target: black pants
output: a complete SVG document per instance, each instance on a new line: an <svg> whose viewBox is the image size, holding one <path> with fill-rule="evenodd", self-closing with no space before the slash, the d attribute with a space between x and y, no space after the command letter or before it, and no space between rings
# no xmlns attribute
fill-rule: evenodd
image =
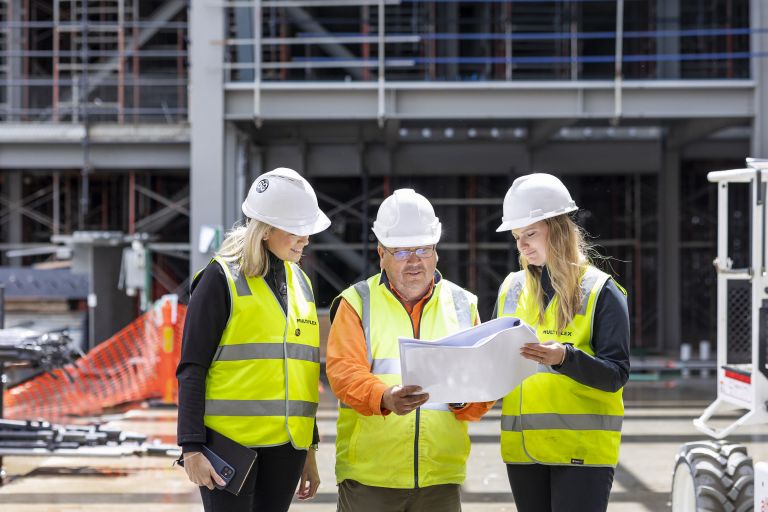
<svg viewBox="0 0 768 512"><path fill-rule="evenodd" d="M205 487L200 487L201 494L205 512L284 512L288 510L305 462L307 451L294 449L289 443L280 446L255 449L258 455L256 466L255 479L253 471L249 476L240 494L236 496L226 491L217 489L211 490Z"/></svg>
<svg viewBox="0 0 768 512"><path fill-rule="evenodd" d="M515 465L507 464L507 471L515 503L519 512L606 512L614 475L614 467L549 466L540 464Z"/></svg>

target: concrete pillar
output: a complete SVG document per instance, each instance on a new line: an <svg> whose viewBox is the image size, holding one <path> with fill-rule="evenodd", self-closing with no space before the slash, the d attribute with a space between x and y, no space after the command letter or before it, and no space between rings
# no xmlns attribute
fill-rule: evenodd
<svg viewBox="0 0 768 512"><path fill-rule="evenodd" d="M680 275L680 154L677 148L663 147L662 152L662 163L658 183L659 225L659 243L657 268L658 290L658 336L657 347L664 350L675 350L679 347L681 340L680 305L681 290Z"/></svg>
<svg viewBox="0 0 768 512"><path fill-rule="evenodd" d="M768 106L768 63L765 58L751 58L751 76L755 83L754 113L752 136L750 149L752 157L763 158L768 158L768 112L765 111ZM751 29L757 29L768 26L768 7L763 0L750 0ZM768 50L768 40L764 32L752 32L750 43L752 54L762 54Z"/></svg>
<svg viewBox="0 0 768 512"><path fill-rule="evenodd" d="M680 0L657 0L657 30L680 30ZM680 40L679 36L661 36L657 38L657 53L660 55L675 55L680 54ZM680 79L680 61L665 61L663 60L657 63L657 78L664 79Z"/></svg>
<svg viewBox="0 0 768 512"><path fill-rule="evenodd" d="M225 229L224 196L224 93L223 46L213 42L225 39L224 7L206 2L192 2L190 6L189 31L190 85L189 104L191 160L190 179L191 184L190 253L190 271L194 272L205 265L211 255L199 252L199 245L201 228L206 225L221 229Z"/></svg>

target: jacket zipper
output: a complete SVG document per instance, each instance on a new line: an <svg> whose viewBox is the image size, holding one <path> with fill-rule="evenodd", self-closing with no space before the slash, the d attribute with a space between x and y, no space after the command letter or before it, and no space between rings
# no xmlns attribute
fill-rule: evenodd
<svg viewBox="0 0 768 512"><path fill-rule="evenodd" d="M280 294L280 290L274 291L267 280L262 277L264 282L283 313L285 320L285 324L283 336L283 361L284 371L285 403L285 428L290 440L291 444L294 445L290 430L288 423L289 419L289 397L287 349L287 339L289 319L289 294L286 288L285 309L286 310L282 311L282 305L277 295ZM285 284L288 289L288 273L286 270L285 277ZM279 289L280 283L276 281L275 284Z"/></svg>
<svg viewBox="0 0 768 512"><path fill-rule="evenodd" d="M418 476L418 458L419 452L418 448L420 423L420 415L421 409L420 407L416 409L414 444L414 488L419 489ZM398 301L406 312L412 327L413 336L417 339L421 338L416 332L415 326L413 320L402 302L398 296L390 291L390 292ZM437 283L435 283L432 294L422 308L419 314L419 324L421 327L421 322L424 311L435 294L434 288L437 288Z"/></svg>

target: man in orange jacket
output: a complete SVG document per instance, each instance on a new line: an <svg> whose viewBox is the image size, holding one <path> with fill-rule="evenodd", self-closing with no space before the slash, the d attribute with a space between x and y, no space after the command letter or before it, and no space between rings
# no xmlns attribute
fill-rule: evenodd
<svg viewBox="0 0 768 512"><path fill-rule="evenodd" d="M396 191L381 204L373 230L379 241L378 250L382 272L343 291L331 307L332 324L327 347L327 374L332 388L340 402L338 426L336 473L339 490L338 510L342 512L363 510L374 511L461 511L459 487L463 482L470 443L466 422L477 420L492 407L493 402L469 404L430 404L428 395L417 386L401 386L398 335L428 340L439 338L479 323L475 296L442 277L436 269L438 259L436 246L442 227L427 199L408 188Z"/></svg>

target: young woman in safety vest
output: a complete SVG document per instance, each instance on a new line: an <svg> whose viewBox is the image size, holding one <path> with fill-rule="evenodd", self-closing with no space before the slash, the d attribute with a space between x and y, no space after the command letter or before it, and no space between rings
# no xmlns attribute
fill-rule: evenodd
<svg viewBox="0 0 768 512"><path fill-rule="evenodd" d="M185 469L191 481L199 486L205 511L288 511L294 490L301 500L313 497L320 483L314 454L319 440L315 419L318 403L319 365L319 331L312 288L307 277L298 265L309 236L329 227L330 221L318 207L316 195L307 181L292 169L278 168L256 178L241 208L248 222L229 233L218 253L204 270L195 276L184 328L181 359L177 371L179 386L178 442L182 446ZM200 450L206 439L206 426L258 452L257 465L238 496L214 487L224 483Z"/></svg>
<svg viewBox="0 0 768 512"><path fill-rule="evenodd" d="M521 356L539 363L538 371L503 399L501 426L501 451L518 511L525 512L605 512L618 458L623 411L622 390L629 375L629 323L625 292L609 275L592 266L582 231L567 214L578 209L563 183L552 175L538 173L517 178L504 198L502 224L496 231L512 231L518 250L522 270L509 275L500 287L495 316L515 316L535 328L540 343L527 344L521 351Z"/></svg>

